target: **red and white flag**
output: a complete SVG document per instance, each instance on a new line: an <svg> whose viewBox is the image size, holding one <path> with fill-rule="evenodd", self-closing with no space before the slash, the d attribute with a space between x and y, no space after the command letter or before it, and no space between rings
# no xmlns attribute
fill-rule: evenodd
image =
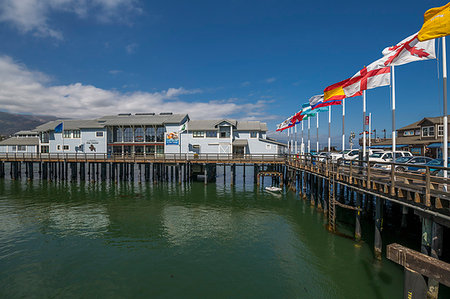
<svg viewBox="0 0 450 299"><path fill-rule="evenodd" d="M383 67L383 63L384 57L372 63L358 72L342 87L346 97L350 97L357 96L361 91L378 87L385 86L390 84L390 67Z"/></svg>
<svg viewBox="0 0 450 299"><path fill-rule="evenodd" d="M396 66L401 65L412 62L417 61L427 60L436 58L435 51L435 40L433 39L422 42L418 40L418 33L416 33L406 38L399 43L397 45L385 48L382 52L383 56L382 61L384 66Z"/></svg>
<svg viewBox="0 0 450 299"><path fill-rule="evenodd" d="M282 131L289 128L293 126L292 121L291 121L293 117L292 116L290 117L283 122L277 125L277 127L276 131Z"/></svg>

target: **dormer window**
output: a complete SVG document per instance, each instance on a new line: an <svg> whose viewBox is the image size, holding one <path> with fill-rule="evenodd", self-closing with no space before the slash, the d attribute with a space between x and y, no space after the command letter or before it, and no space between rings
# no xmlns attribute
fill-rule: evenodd
<svg viewBox="0 0 450 299"><path fill-rule="evenodd" d="M434 126L429 126L427 127L422 127L422 137L433 137L435 134L435 130Z"/></svg>
<svg viewBox="0 0 450 299"><path fill-rule="evenodd" d="M254 131L251 131L250 133L250 137L253 138L257 138L258 132Z"/></svg>

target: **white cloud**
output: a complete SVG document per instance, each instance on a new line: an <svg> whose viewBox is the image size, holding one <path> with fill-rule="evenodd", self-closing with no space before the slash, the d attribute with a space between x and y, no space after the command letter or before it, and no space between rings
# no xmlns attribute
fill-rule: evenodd
<svg viewBox="0 0 450 299"><path fill-rule="evenodd" d="M201 93L200 89L171 88L162 91L150 92L135 92L125 93L114 90L107 90L88 85L77 83L66 85L52 85L48 76L42 73L30 70L25 66L6 56L0 56L0 107L4 110L16 113L25 113L51 115L70 118L90 118L110 114L125 113L170 111L176 113L188 113L193 119L210 119L226 117L247 118L253 118L257 115L264 119L263 114L259 114L266 108L268 101L262 100L252 103L243 103L240 99L218 100L212 100L199 102L185 101L177 98L184 95Z"/></svg>
<svg viewBox="0 0 450 299"><path fill-rule="evenodd" d="M99 21L103 22L120 21L124 21L126 17L129 13L141 13L141 9L137 6L137 0L2 0L0 3L0 22L8 23L23 33L32 33L37 36L42 36L62 39L63 35L60 31L52 26L50 20L51 14L60 12L71 13L81 18L85 18L93 16Z"/></svg>
<svg viewBox="0 0 450 299"><path fill-rule="evenodd" d="M130 54L134 54L136 52L138 45L137 43L133 43L128 45L125 47L127 53Z"/></svg>
<svg viewBox="0 0 450 299"><path fill-rule="evenodd" d="M268 78L264 81L267 83L272 83L276 81L276 78L274 77L270 77L272 78Z"/></svg>
<svg viewBox="0 0 450 299"><path fill-rule="evenodd" d="M116 75L122 72L121 70L111 70L110 69L109 74L114 75Z"/></svg>

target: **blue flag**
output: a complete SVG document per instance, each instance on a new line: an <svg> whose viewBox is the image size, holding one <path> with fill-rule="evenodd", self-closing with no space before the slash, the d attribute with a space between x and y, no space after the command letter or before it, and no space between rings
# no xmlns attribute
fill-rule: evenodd
<svg viewBox="0 0 450 299"><path fill-rule="evenodd" d="M54 130L56 134L57 133L62 133L63 129L63 122L62 122L56 126Z"/></svg>

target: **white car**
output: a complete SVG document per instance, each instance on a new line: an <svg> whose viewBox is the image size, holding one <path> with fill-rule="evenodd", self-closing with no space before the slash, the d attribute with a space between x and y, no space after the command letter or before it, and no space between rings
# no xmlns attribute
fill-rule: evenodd
<svg viewBox="0 0 450 299"><path fill-rule="evenodd" d="M357 149L353 150L352 150L345 154L344 155L344 159L347 160L358 160L359 158L359 153L363 150ZM369 156L380 151L381 150L367 149L366 151L366 155L370 155ZM340 161L338 157L338 162L343 160L341 156Z"/></svg>
<svg viewBox="0 0 450 299"><path fill-rule="evenodd" d="M393 158L392 152L375 152L369 156L369 161L372 162L390 162L394 159ZM410 152L406 151L396 151L395 153L395 157L396 159L401 157L408 156L412 156L412 154Z"/></svg>

